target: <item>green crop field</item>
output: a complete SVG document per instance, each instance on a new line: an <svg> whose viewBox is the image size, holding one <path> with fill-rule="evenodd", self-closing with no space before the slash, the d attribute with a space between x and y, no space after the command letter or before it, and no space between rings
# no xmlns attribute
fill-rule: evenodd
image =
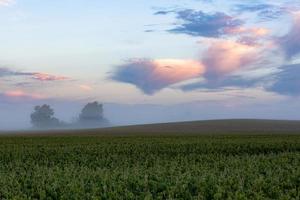
<svg viewBox="0 0 300 200"><path fill-rule="evenodd" d="M300 135L235 136L118 136L77 135L69 136L51 136L6 136L0 137L0 199L139 199L300 199Z"/></svg>

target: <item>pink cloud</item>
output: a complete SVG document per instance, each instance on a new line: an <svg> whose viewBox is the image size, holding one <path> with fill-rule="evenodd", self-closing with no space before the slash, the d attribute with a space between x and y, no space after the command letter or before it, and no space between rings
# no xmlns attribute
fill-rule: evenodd
<svg viewBox="0 0 300 200"><path fill-rule="evenodd" d="M205 73L205 69L204 65L200 62L192 60L167 59L151 60L147 60L134 60L124 65L119 66L112 78L114 80L127 83L133 84L147 94L152 94L160 90L173 84L177 83L194 78L198 77Z"/></svg>
<svg viewBox="0 0 300 200"><path fill-rule="evenodd" d="M7 6L15 2L13 1L15 0L0 0L0 6Z"/></svg>
<svg viewBox="0 0 300 200"><path fill-rule="evenodd" d="M167 84L172 84L186 80L197 77L205 73L205 68L202 64L202 63L192 60L184 60L166 59L162 59L160 60L154 60L153 63L155 67L153 71L152 78L160 81L164 80Z"/></svg>
<svg viewBox="0 0 300 200"><path fill-rule="evenodd" d="M45 98L42 95L38 94L34 94L25 92L21 90L10 90L12 91L8 91L4 93L4 96L12 98L25 98L36 99L40 99Z"/></svg>
<svg viewBox="0 0 300 200"><path fill-rule="evenodd" d="M206 44L208 44L208 48L203 53L201 57L198 61L194 60L167 59L149 60L135 60L123 65L119 66L111 79L121 82L128 83L134 85L145 93L151 95L162 89L181 82L196 78L204 77L208 83L213 84L221 81L236 72L255 64L263 58L263 53L267 45L263 43L262 44L256 43L250 39L244 38L244 41L236 40L238 41L221 39L213 40L205 40ZM264 34L258 30L257 36Z"/></svg>
<svg viewBox="0 0 300 200"><path fill-rule="evenodd" d="M204 53L202 58L203 62L206 67L206 77L210 78L214 77L215 78L228 74L254 63L259 58L258 52L258 48L256 47L244 44L234 41L217 40L212 42L209 48Z"/></svg>
<svg viewBox="0 0 300 200"><path fill-rule="evenodd" d="M170 59L146 60L135 60L123 65L119 66L111 79L121 82L132 84L143 91L145 93L150 95L162 89L177 83L200 77L204 77L210 82L218 81L222 77L223 77L250 65L253 64L260 59L259 53L261 50L261 46L248 45L237 41L223 40L210 40L208 49L203 53L201 61L190 60Z"/></svg>
<svg viewBox="0 0 300 200"><path fill-rule="evenodd" d="M269 29L260 27L254 27L250 28L239 26L241 27L228 28L224 31L229 35L237 37L237 41L242 44L244 44L250 46L259 46L262 41L265 42L266 37L269 36L270 32L271 32Z"/></svg>
<svg viewBox="0 0 300 200"><path fill-rule="evenodd" d="M79 84L79 88L82 90L87 91L92 91L93 89L90 85L82 84L80 86Z"/></svg>
<svg viewBox="0 0 300 200"><path fill-rule="evenodd" d="M43 73L33 73L32 75L34 80L35 79L41 81L50 81L65 80L69 78L63 76L59 76Z"/></svg>
<svg viewBox="0 0 300 200"><path fill-rule="evenodd" d="M41 72L24 72L16 71L11 69L5 68L1 68L0 66L0 77L18 76L25 76L30 78L33 79L41 81L57 81L69 79L68 77L55 75L50 74Z"/></svg>
<svg viewBox="0 0 300 200"><path fill-rule="evenodd" d="M228 28L224 31L228 34L240 34L247 35L255 37L262 37L268 35L270 32L270 30L265 28L257 27L250 28L242 27L235 27L233 28Z"/></svg>

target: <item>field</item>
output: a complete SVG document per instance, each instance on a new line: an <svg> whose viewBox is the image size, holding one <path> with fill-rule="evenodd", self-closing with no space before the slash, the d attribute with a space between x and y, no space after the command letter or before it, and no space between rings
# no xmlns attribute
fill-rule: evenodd
<svg viewBox="0 0 300 200"><path fill-rule="evenodd" d="M49 134L41 136L0 136L0 199L300 199L300 135L222 135L160 135L112 136L83 133L74 135L67 135Z"/></svg>

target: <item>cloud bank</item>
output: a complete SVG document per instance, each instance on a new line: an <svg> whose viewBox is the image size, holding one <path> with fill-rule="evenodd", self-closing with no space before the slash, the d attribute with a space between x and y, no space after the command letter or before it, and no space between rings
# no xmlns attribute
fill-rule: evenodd
<svg viewBox="0 0 300 200"><path fill-rule="evenodd" d="M224 78L222 77L229 75L234 72L251 65L251 64L255 63L259 56L256 47L251 46L240 43L239 42L223 40L212 41L209 48L203 54L202 59L196 60L177 60L173 59L155 60L134 60L122 65L118 66L112 77L113 80L120 82L128 83L134 85L146 94L151 95L162 89L177 83L197 78L203 78L212 83Z"/></svg>
<svg viewBox="0 0 300 200"><path fill-rule="evenodd" d="M155 15L162 15L175 14L176 18L178 22L173 24L174 28L168 30L169 33L184 34L201 38L202 44L208 44L208 48L206 48L195 62L201 63L204 70L198 77L185 78L186 80L199 78L199 80L178 87L184 91L202 88L207 89L220 89L226 87L251 87L259 85L264 87L268 91L275 92L284 95L300 95L298 88L299 83L294 76L299 72L298 67L289 67L286 61L295 61L300 53L300 12L290 7L286 4L249 3L234 5L232 12L238 13L255 13L261 19L272 20L284 15L291 15L293 19L293 23L289 31L281 37L271 35L272 33L270 29L262 27L251 26L245 21L231 15L222 12L208 13L191 9L178 10L162 10L155 13ZM140 88L147 94L152 94L157 91L174 83L162 84L150 93L147 92L148 88L156 87L154 82L155 78L147 79L147 89L141 86L144 82L137 82L127 76L125 81L122 79L114 79L133 84ZM261 76L251 77L251 73L257 73L265 68L267 73ZM142 73L139 73L143 77L148 77ZM245 76L248 72L250 76ZM239 74L241 71L244 75ZM272 59L276 60L276 64ZM137 69L143 71L142 68ZM267 69L271 66L272 69ZM165 82L161 79L160 82Z"/></svg>

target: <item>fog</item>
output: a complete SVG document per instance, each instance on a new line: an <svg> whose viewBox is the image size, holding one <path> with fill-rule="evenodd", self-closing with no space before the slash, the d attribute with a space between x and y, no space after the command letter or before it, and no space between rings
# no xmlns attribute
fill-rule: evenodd
<svg viewBox="0 0 300 200"><path fill-rule="evenodd" d="M271 104L239 105L230 105L218 102L212 102L202 101L182 104L168 105L134 104L103 103L104 113L104 117L109 121L111 126L117 126L141 124L157 123L200 120L217 119L250 118L263 119L281 119L300 120L300 113L298 109L300 105L299 101L289 101L283 101ZM87 102L75 102L65 101L50 100L46 101L10 102L0 102L0 130L23 130L32 128L30 121L30 115L33 111L35 105L49 104L53 109L55 113L54 116L65 123L71 123L77 120L82 109ZM70 125L68 128L72 128ZM77 126L76 128L81 128Z"/></svg>

